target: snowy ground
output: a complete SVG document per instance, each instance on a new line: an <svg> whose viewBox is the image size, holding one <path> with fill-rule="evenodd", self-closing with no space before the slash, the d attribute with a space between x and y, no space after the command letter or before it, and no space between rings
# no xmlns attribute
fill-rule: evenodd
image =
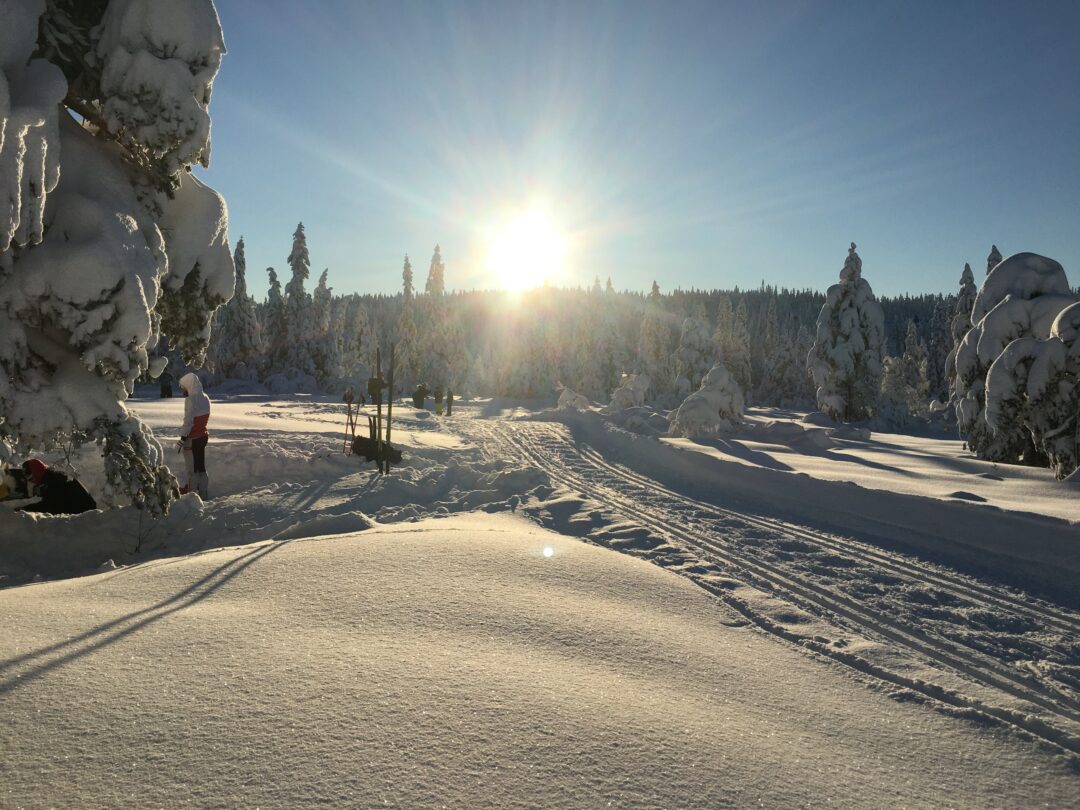
<svg viewBox="0 0 1080 810"><path fill-rule="evenodd" d="M827 799L858 805L1067 804L1080 788L1080 536L1071 487L1022 469L983 470L953 442L894 436L835 435L775 412L753 414L753 424L729 441L658 440L620 430L596 415L531 410L516 403L458 404L451 419L398 407L394 432L407 457L387 478L340 452L344 405L308 399L235 398L215 405L208 459L213 501L186 496L160 525L141 524L130 508L53 520L0 511L0 571L10 583L108 568L94 577L9 588L0 597L15 635L0 643L0 707L11 722L0 735L7 804L63 804L80 795L75 782L115 805L145 783L145 803L171 803L183 788L241 804L291 804L303 798L403 805L651 806L820 803ZM132 403L168 444L181 418L178 400ZM43 751L57 751L40 777L43 793L27 793ZM94 488L92 464L79 470ZM218 775L222 755L234 764Z"/></svg>
<svg viewBox="0 0 1080 810"><path fill-rule="evenodd" d="M513 517L481 515L405 524L334 538L233 548L0 593L0 608L14 630L0 643L5 659L0 675L2 803L13 806L68 804L78 795L94 804L294 806L313 803L406 807L798 806L834 802L847 806L986 806L1022 797L1023 804L1065 805L1075 798L1076 781L1065 765L1006 732L924 710L754 631L744 618L679 577L637 560L545 531Z"/></svg>

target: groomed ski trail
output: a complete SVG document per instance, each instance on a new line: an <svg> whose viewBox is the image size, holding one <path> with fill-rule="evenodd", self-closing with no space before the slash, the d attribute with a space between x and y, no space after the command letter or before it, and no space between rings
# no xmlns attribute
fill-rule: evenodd
<svg viewBox="0 0 1080 810"><path fill-rule="evenodd" d="M916 693L961 716L1005 726L1044 743L1080 764L1080 707L1073 673L1080 634L1080 618L1068 611L918 559L759 514L733 510L683 495L636 471L614 463L586 443L575 441L564 424L538 421L461 420L455 427L486 455L536 468L548 475L553 487L565 488L602 507L603 512L648 532L652 540L628 539L617 532L595 533L588 539L644 557L688 577L764 631L911 693ZM1028 656L1011 662L992 653L1001 649L1000 639L972 624L966 612L974 610L997 625L1019 628ZM805 632L801 620L775 608L777 599L833 627L838 633ZM852 587L877 584L884 600L864 587L853 596ZM863 651L862 639L886 649ZM907 607L897 593L911 596ZM923 677L928 670L940 674L932 679Z"/></svg>

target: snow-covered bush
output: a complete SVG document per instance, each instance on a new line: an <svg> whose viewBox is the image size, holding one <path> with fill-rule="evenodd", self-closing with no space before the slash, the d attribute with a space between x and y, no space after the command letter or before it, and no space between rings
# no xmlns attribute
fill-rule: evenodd
<svg viewBox="0 0 1080 810"><path fill-rule="evenodd" d="M807 357L807 367L814 380L818 406L835 420L852 421L866 419L874 412L880 388L884 342L884 316L870 286L861 275L862 262L856 251L855 243L851 243L848 256L840 275L840 282L827 289L826 300L817 318L815 342Z"/></svg>
<svg viewBox="0 0 1080 810"><path fill-rule="evenodd" d="M718 363L708 373L703 380L700 389L686 398L673 415L670 434L687 437L705 437L732 430L741 422L745 405L742 389L734 378L723 365Z"/></svg>
<svg viewBox="0 0 1080 810"><path fill-rule="evenodd" d="M589 401L586 397L573 391L572 389L563 386L559 395L557 408L561 410L588 410L590 406Z"/></svg>
<svg viewBox="0 0 1080 810"><path fill-rule="evenodd" d="M956 355L956 385L954 391L958 426L970 449L983 459L1014 463L1026 454L1030 458L1034 447L1030 432L1024 428L1023 419L1009 420L1000 413L993 429L987 421L985 410L986 375L989 369L1011 342L1022 337L1049 338L1052 326L1059 313L1075 301L1062 265L1052 259L1032 253L1018 253L998 263L986 278L973 306L971 328L961 342Z"/></svg>
<svg viewBox="0 0 1080 810"><path fill-rule="evenodd" d="M601 410L605 413L610 414L630 408L642 406L652 381L647 373L638 373L636 374L624 374L618 388L613 392L611 402Z"/></svg>
<svg viewBox="0 0 1080 810"><path fill-rule="evenodd" d="M226 235L227 215L223 199L183 169L210 160L208 99L225 48L216 12L210 0L173 4L143 0L67 5L36 0L10 0L0 7L0 366L0 452L20 454L92 439L103 443L106 471L116 493L158 514L168 509L175 481L161 462L160 446L123 405L138 376L159 374L166 362L153 356L163 332L192 364L204 359L212 311L233 294L233 266ZM64 107L80 115L78 123Z"/></svg>
<svg viewBox="0 0 1080 810"><path fill-rule="evenodd" d="M986 379L986 420L994 430L1008 433L1020 426L1029 432L1039 453L1045 456L1059 479L1067 477L1080 466L1080 303L1074 303L1061 311L1052 323L1049 338L1023 337L1012 341L991 365Z"/></svg>

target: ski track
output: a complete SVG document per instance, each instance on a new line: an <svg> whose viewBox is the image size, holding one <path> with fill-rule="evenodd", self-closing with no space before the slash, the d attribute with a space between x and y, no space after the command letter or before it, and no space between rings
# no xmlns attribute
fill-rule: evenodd
<svg viewBox="0 0 1080 810"><path fill-rule="evenodd" d="M1080 763L1080 704L1067 668L1075 665L1080 619L1065 610L997 588L929 563L765 516L740 512L684 496L637 472L609 460L586 444L574 441L564 424L538 421L492 422L470 419L459 427L489 457L520 460L606 509L658 538L650 547L612 534L591 540L644 557L688 577L764 631L905 690L916 692L965 716L1005 725L1070 754L1075 767ZM978 685L979 697L908 675L842 648L847 644L798 632L734 593L733 582L715 581L722 575L770 595L837 627L883 643L907 657ZM974 609L1000 626L1016 628L1016 666L986 652L1001 651L1001 641L974 627L964 611ZM1052 662L1065 682L1038 669L1033 659ZM853 599L850 590L877 582L880 594L861 592Z"/></svg>

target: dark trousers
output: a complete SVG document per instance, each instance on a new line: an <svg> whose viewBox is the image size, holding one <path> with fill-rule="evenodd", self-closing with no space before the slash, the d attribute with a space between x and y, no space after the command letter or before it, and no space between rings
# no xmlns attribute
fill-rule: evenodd
<svg viewBox="0 0 1080 810"><path fill-rule="evenodd" d="M206 473L205 462L205 451L208 441L208 436L203 436L192 440L191 445L194 464L194 472L199 473Z"/></svg>

